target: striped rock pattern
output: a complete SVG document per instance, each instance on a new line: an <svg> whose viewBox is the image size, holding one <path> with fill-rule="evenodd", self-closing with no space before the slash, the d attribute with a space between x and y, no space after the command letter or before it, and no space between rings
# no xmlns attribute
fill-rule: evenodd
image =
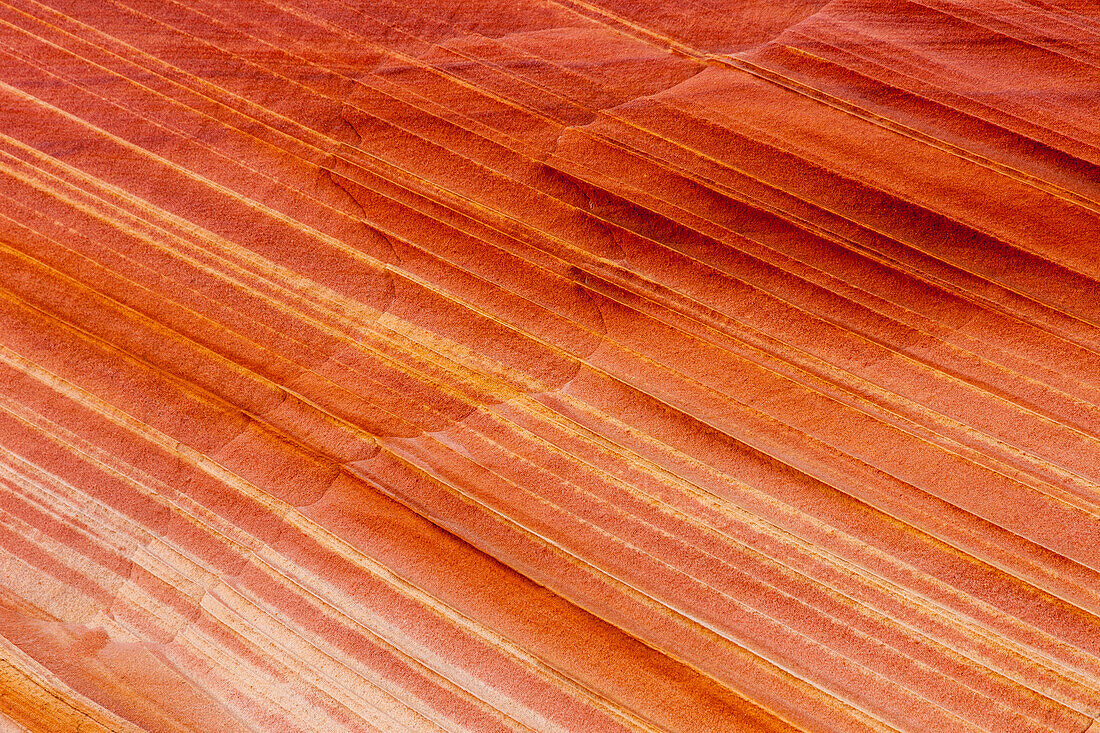
<svg viewBox="0 0 1100 733"><path fill-rule="evenodd" d="M0 5L0 730L99 731L1096 731L1100 699L1100 11L1090 0L691 0L657 3L611 0L4 0Z"/></svg>

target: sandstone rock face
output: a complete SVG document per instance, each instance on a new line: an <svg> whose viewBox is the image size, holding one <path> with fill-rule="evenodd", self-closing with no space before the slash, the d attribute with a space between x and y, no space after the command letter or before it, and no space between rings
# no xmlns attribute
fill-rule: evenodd
<svg viewBox="0 0 1100 733"><path fill-rule="evenodd" d="M1100 712L1100 7L1082 0L692 0L640 3L630 0L6 0L0 7L0 731L188 731L1086 731Z"/></svg>

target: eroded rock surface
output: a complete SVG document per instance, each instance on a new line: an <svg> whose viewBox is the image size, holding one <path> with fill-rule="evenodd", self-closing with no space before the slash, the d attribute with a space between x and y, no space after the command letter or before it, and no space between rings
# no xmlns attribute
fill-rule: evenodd
<svg viewBox="0 0 1100 733"><path fill-rule="evenodd" d="M1100 20L1093 3L1027 0L817 1L397 0L6 0L0 13L0 730L299 731L1085 731L1100 714Z"/></svg>

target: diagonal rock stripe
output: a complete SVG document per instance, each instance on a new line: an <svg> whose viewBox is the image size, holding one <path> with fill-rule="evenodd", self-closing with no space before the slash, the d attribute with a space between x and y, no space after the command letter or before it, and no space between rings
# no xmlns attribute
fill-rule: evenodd
<svg viewBox="0 0 1100 733"><path fill-rule="evenodd" d="M0 731L1088 731L1100 726L1100 129L1100 19L1091 4L1066 0L846 0L656 3L592 0L374 2L279 0L3 0L0 16Z"/></svg>

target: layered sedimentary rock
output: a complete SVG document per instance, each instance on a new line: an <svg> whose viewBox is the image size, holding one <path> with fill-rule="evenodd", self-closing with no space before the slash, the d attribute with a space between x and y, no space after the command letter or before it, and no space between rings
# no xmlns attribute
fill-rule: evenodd
<svg viewBox="0 0 1100 733"><path fill-rule="evenodd" d="M278 731L1086 731L1100 715L1100 121L1100 19L1093 3L996 0L633 3L625 0L371 0L4 0L0 19L0 730Z"/></svg>

